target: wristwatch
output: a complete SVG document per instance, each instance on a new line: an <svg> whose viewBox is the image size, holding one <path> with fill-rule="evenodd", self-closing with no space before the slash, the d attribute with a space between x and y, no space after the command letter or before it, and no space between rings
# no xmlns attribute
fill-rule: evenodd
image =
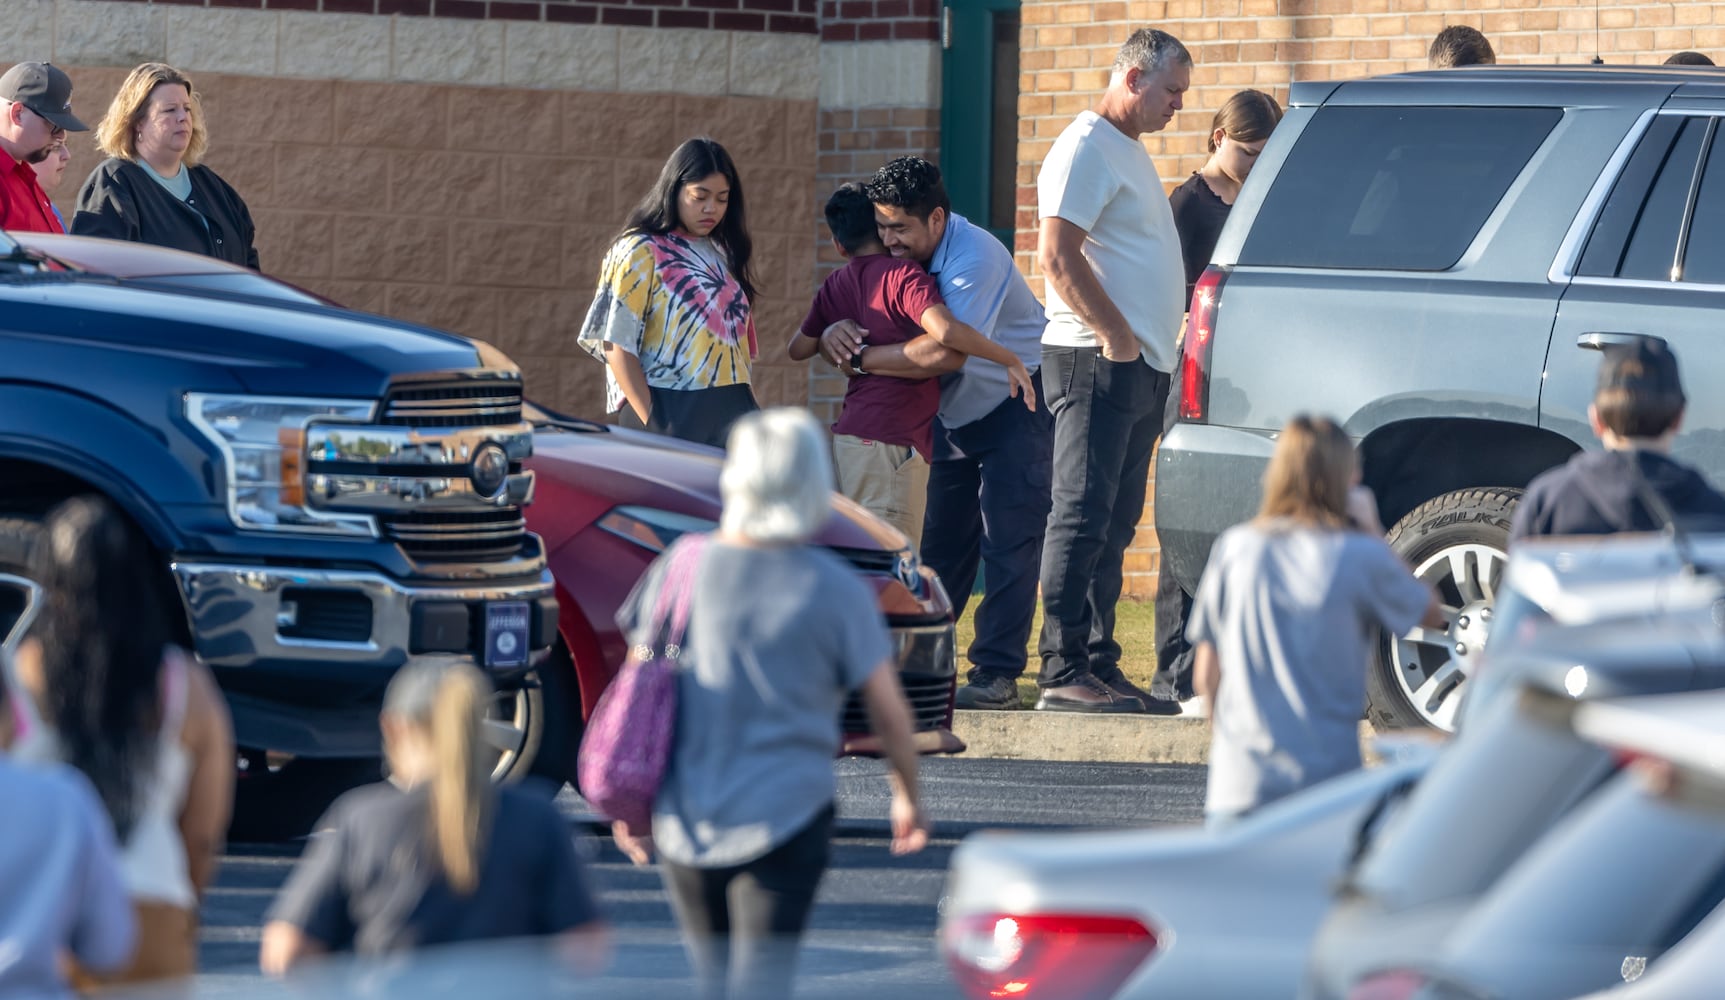
<svg viewBox="0 0 1725 1000"><path fill-rule="evenodd" d="M863 367L863 353L859 351L852 354L849 360L849 366L855 374L868 374Z"/></svg>

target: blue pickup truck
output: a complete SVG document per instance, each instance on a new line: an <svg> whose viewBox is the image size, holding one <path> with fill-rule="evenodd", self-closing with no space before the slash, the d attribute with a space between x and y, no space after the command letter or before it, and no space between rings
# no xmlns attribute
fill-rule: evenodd
<svg viewBox="0 0 1725 1000"><path fill-rule="evenodd" d="M161 586L174 588L185 611L182 639L214 671L232 709L240 758L240 821L313 810L355 775L377 776L377 713L386 680L412 655L470 656L497 680L500 692L487 735L497 744L499 779L530 765L538 715L520 710L521 697L536 687L535 669L556 638L556 602L540 539L526 530L523 509L533 496L532 427L522 419L522 373L494 348L447 333L342 309L276 282L173 251L119 242L30 234L0 237L0 575L24 580L42 515L66 497L100 493L132 517L161 552Z"/></svg>

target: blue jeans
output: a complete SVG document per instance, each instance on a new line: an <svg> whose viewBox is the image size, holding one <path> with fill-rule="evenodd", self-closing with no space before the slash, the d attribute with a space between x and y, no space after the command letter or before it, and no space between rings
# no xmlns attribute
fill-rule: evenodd
<svg viewBox="0 0 1725 1000"><path fill-rule="evenodd" d="M973 591L980 568L986 588L975 617L975 638L968 652L971 683L995 676L1016 679L1025 671L1030 627L1035 608L1044 532L1049 511L1052 470L1053 419L1042 398L1040 375L1032 376L1039 404L1033 413L1019 399L1009 398L978 421L945 431L946 448L937 422L936 461L931 465L922 552L924 562L940 577L961 616Z"/></svg>
<svg viewBox="0 0 1725 1000"><path fill-rule="evenodd" d="M1151 459L1162 430L1171 377L1138 359L1116 363L1103 358L1098 348L1045 347L1041 372L1055 423L1052 505L1045 536L1040 579L1045 617L1039 647L1042 663L1038 684L1046 689L1072 684L1088 672L1106 680L1117 674L1121 650L1113 638L1116 606L1123 586L1123 558L1144 512Z"/></svg>

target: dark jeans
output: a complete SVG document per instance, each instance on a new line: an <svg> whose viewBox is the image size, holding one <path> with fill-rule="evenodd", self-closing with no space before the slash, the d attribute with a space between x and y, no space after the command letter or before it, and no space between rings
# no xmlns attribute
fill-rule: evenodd
<svg viewBox="0 0 1725 1000"><path fill-rule="evenodd" d="M986 587L975 617L975 638L968 652L972 683L991 675L1015 679L1024 673L1030 628L1035 608L1044 535L1051 500L1053 420L1042 397L1040 375L1032 376L1039 405L1033 413L1018 399L1011 397L978 421L945 431L950 449L938 445L942 429L937 422L936 461L931 465L922 546L923 561L939 576L954 602L956 615L962 615L981 569Z"/></svg>
<svg viewBox="0 0 1725 1000"><path fill-rule="evenodd" d="M1151 689L1152 695L1171 700L1185 700L1193 696L1193 672L1194 652L1185 635L1194 599L1180 587L1164 559L1161 563L1154 607L1154 621L1157 661L1157 668ZM1170 390L1164 423L1165 427L1171 427L1178 413L1180 398L1180 388L1177 380Z"/></svg>
<svg viewBox="0 0 1725 1000"><path fill-rule="evenodd" d="M739 418L760 408L748 383L691 390L675 390L650 387L651 409L648 422L644 425L635 414L633 408L626 403L620 412L619 424L634 429L643 429L697 443L724 448L731 428Z"/></svg>
<svg viewBox="0 0 1725 1000"><path fill-rule="evenodd" d="M1121 649L1113 638L1116 605L1123 586L1123 558L1144 512L1150 463L1162 429L1171 376L1138 360L1111 362L1097 348L1045 347L1042 374L1055 424L1052 502L1042 557L1041 584L1045 618L1039 645L1042 664L1038 684L1045 688L1069 685L1088 672L1107 679L1117 672Z"/></svg>
<svg viewBox="0 0 1725 1000"><path fill-rule="evenodd" d="M797 834L762 857L738 866L723 868L697 868L661 861L662 877L684 937L703 1000L755 1000L781 1000L791 995L798 945L813 904L818 884L829 862L834 810L830 804Z"/></svg>

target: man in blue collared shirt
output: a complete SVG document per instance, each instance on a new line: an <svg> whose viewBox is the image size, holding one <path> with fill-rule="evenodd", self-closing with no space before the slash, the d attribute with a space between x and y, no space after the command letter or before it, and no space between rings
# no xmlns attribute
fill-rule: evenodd
<svg viewBox="0 0 1725 1000"><path fill-rule="evenodd" d="M952 352L925 335L904 344L863 348L858 330L839 324L822 337L822 353L850 376L943 377L922 545L923 559L941 578L961 615L982 567L987 589L977 610L968 681L956 695L960 708L1003 709L1020 707L1016 682L1025 670L1030 626L1035 611L1043 538L1051 501L1053 419L1043 404L1040 377L1033 377L1038 403L1034 413L1009 396L1005 371L1000 365ZM909 155L885 164L867 185L883 241L894 255L915 260L930 271L954 316L1017 354L1034 374L1041 364L1044 312L1004 245L987 231L953 213L937 166ZM860 371L850 363L860 355Z"/></svg>

